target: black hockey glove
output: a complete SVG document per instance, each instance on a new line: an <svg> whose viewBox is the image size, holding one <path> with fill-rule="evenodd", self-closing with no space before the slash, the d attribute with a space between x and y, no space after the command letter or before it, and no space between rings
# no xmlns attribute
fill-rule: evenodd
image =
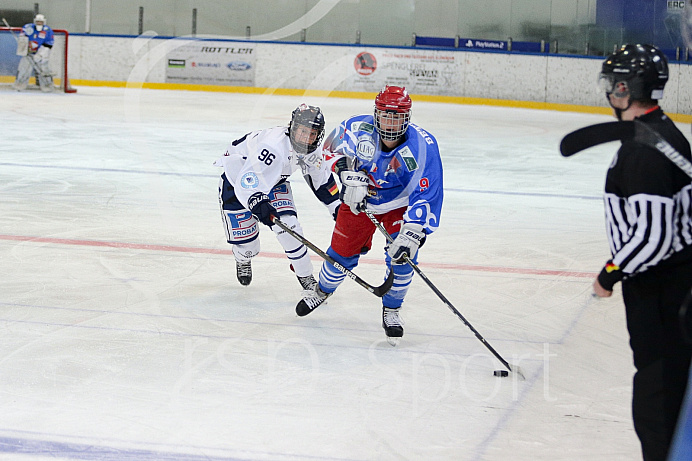
<svg viewBox="0 0 692 461"><path fill-rule="evenodd" d="M248 207L258 220L264 224L270 227L273 225L273 218L277 216L277 210L273 207L269 198L266 194L259 192L251 196L248 201Z"/></svg>

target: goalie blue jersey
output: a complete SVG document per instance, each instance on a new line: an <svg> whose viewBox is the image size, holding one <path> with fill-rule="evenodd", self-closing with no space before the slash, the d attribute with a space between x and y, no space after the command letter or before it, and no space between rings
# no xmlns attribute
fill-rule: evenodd
<svg viewBox="0 0 692 461"><path fill-rule="evenodd" d="M352 169L366 172L369 176L369 195L367 199L367 209L375 214L381 214L403 207L407 208L404 214L404 221L422 225L426 233L431 234L439 225L443 196L443 171L437 142L431 134L414 124L409 124L404 136L406 141L389 151L381 143L373 122L373 115L357 115L346 120L326 138L324 146L327 161L335 165L339 158L346 156Z"/></svg>
<svg viewBox="0 0 692 461"><path fill-rule="evenodd" d="M22 30L21 35L29 37L29 53L34 54L43 44L49 48L54 45L54 34L52 29L46 25L44 25L42 30L38 31L33 23L25 24Z"/></svg>

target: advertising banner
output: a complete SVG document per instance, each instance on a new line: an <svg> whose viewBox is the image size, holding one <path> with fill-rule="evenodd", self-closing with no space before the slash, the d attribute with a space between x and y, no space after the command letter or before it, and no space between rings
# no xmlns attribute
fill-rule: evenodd
<svg viewBox="0 0 692 461"><path fill-rule="evenodd" d="M462 87L460 80L462 62L460 53L434 50L404 50L386 49L381 51L377 50L371 50L359 52L354 56L353 67L353 74L342 82L339 89L347 91L364 91L369 92L378 91L385 85L405 86L409 92L414 93L436 95L461 95Z"/></svg>
<svg viewBox="0 0 692 461"><path fill-rule="evenodd" d="M508 42L504 41L484 40L465 38L459 38L458 43L460 48L486 50L507 51L508 47Z"/></svg>
<svg viewBox="0 0 692 461"><path fill-rule="evenodd" d="M240 86L255 86L256 45L251 43L238 44L229 42L200 41L181 46L167 53L166 78L166 83L177 83Z"/></svg>

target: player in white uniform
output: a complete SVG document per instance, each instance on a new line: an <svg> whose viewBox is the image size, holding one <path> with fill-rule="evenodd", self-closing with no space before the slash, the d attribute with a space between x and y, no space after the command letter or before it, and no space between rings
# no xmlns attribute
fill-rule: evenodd
<svg viewBox="0 0 692 461"><path fill-rule="evenodd" d="M260 252L259 228L258 221L270 227L276 235L303 289L313 289L316 283L312 274L313 267L306 247L273 223L272 218L277 217L294 231L302 235L302 229L298 220L289 178L293 172L300 169L307 183L317 197L335 218L340 204L338 187L327 164L323 160L321 142L324 135L325 120L319 107L302 104L293 111L290 125L251 132L231 143L224 155L214 164L224 168L219 185L219 199L226 236L235 257L238 281L243 285L249 285L252 279L251 259Z"/></svg>

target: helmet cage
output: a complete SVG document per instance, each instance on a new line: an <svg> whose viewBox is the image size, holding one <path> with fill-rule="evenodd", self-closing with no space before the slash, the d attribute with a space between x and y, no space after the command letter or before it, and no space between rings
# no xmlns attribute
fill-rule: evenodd
<svg viewBox="0 0 692 461"><path fill-rule="evenodd" d="M376 129L382 140L387 141L395 141L402 137L407 130L410 121L412 101L408 93L404 87L389 86L385 86L375 99L374 120Z"/></svg>
<svg viewBox="0 0 692 461"><path fill-rule="evenodd" d="M382 140L387 141L395 141L404 135L408 127L410 119L410 110L402 113L392 110L381 110L376 107L374 112L375 126Z"/></svg>
<svg viewBox="0 0 692 461"><path fill-rule="evenodd" d="M292 112L292 118L288 128L288 133L291 144L295 152L303 155L314 152L320 144L324 136L325 120L320 108L315 106L311 106L302 104ZM298 129L301 125L317 133L312 143L299 141L296 137Z"/></svg>
<svg viewBox="0 0 692 461"><path fill-rule="evenodd" d="M35 29L40 32L43 31L44 28L46 24L46 20L44 15L39 13L40 14L36 14L33 21Z"/></svg>

